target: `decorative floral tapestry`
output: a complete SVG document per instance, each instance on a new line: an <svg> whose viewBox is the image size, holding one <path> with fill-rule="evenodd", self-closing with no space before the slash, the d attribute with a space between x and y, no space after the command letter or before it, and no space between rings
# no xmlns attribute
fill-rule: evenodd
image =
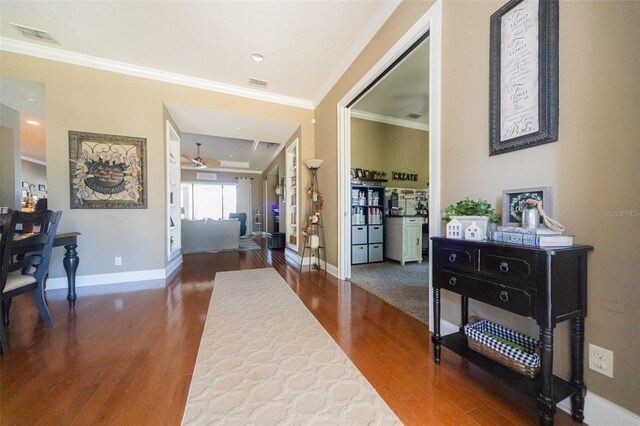
<svg viewBox="0 0 640 426"><path fill-rule="evenodd" d="M90 133L74 131L69 131L70 175L70 190L71 194L70 205L72 209L88 208L93 209L132 208L147 208L146 157L146 138L142 138Z"/></svg>

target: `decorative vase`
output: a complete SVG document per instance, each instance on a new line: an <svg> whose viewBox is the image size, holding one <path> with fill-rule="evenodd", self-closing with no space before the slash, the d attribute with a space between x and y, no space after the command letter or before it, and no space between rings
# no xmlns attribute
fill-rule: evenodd
<svg viewBox="0 0 640 426"><path fill-rule="evenodd" d="M529 205L522 209L522 228L536 229L538 227L540 219L540 215L538 209L534 206L529 206Z"/></svg>

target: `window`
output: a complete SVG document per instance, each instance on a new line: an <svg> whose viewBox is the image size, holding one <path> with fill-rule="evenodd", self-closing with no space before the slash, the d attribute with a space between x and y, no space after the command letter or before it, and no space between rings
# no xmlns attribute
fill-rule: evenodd
<svg viewBox="0 0 640 426"><path fill-rule="evenodd" d="M183 183L181 186L181 205L184 210L184 217L192 219L201 219L205 218L218 219L227 219L230 213L236 212L237 208L237 189L236 185L209 184L191 183Z"/></svg>

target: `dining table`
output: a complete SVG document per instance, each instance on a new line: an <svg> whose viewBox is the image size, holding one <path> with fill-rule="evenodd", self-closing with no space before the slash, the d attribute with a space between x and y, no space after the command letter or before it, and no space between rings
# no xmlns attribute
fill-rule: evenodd
<svg viewBox="0 0 640 426"><path fill-rule="evenodd" d="M65 247L65 254L62 260L63 266L65 270L67 278L67 288L68 286L67 299L70 307L74 307L77 298L76 291L76 275L79 262L79 258L77 250L78 246L78 237L82 234L79 232L66 232L62 233L56 233L52 247ZM16 255L26 254L33 249L33 241L30 242L30 235L36 234L16 234L12 246L12 252ZM2 230L0 224L0 232Z"/></svg>

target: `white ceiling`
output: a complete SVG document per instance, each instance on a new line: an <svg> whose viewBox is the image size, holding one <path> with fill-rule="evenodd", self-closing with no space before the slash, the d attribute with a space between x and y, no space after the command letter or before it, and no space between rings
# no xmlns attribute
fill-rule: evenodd
<svg viewBox="0 0 640 426"><path fill-rule="evenodd" d="M429 108L429 38L417 47L400 63L393 68L379 83L354 104L351 110L357 112L354 116L358 117L382 120L386 118L397 124L403 124L411 127L412 123L419 128L428 129ZM416 119L407 117L411 113L416 113L422 115Z"/></svg>
<svg viewBox="0 0 640 426"><path fill-rule="evenodd" d="M0 49L125 72L159 74L215 90L311 108L319 102L396 8L400 0L202 1L12 1L2 0L0 20ZM233 154L235 163L223 163L220 167L262 171L270 162L273 146L264 142L283 144L300 125L169 103L167 107L184 135L182 145L184 155L195 156L195 139L203 143L201 156L230 162ZM424 113L421 122L428 117L425 101L427 86L416 88L406 84L415 81L417 72L427 81L423 68L428 65L428 46L426 52L414 53L401 64L407 71L399 71L386 79L358 104L356 109L390 117L404 117L409 112ZM48 31L60 44L53 44L24 37L11 23ZM268 89L258 89L248 85L249 77L269 81ZM252 52L260 52L266 58L261 64L249 59ZM418 65L417 70L409 71L409 64ZM412 106L400 105L410 101Z"/></svg>
<svg viewBox="0 0 640 426"><path fill-rule="evenodd" d="M4 47L16 46L12 41L24 42L137 66L159 70L248 89L248 78L256 78L270 82L267 92L317 103L337 80L399 4L399 0L331 1L310 0L294 1L48 1L3 1L1 5L0 30ZM26 38L11 23L47 31L58 41L57 45ZM249 57L254 51L265 55L264 63L255 63Z"/></svg>
<svg viewBox="0 0 640 426"><path fill-rule="evenodd" d="M44 96L44 84L41 83L0 77L0 103L1 103L16 111L20 114L21 154L27 159L39 162L46 162L45 129ZM41 124L35 125L27 123L27 119Z"/></svg>
<svg viewBox="0 0 640 426"><path fill-rule="evenodd" d="M235 113L172 103L164 104L181 132L181 153L192 159L197 155L196 141L202 143L200 155L203 158L212 158L221 161L221 165L213 170L229 170L264 171L282 149L282 145L288 141L299 126L299 123L279 120L275 120Z"/></svg>

